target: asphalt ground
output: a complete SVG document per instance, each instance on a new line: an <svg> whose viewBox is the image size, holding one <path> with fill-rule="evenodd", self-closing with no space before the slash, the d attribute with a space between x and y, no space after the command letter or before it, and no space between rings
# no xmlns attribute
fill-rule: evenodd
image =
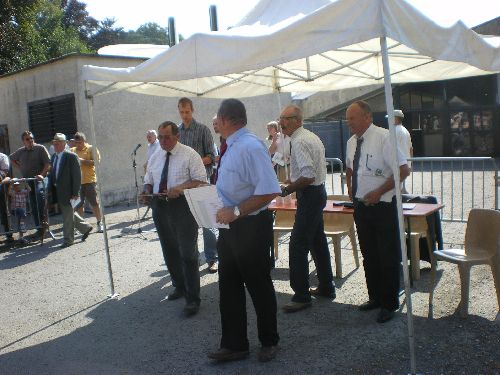
<svg viewBox="0 0 500 375"><path fill-rule="evenodd" d="M251 353L247 360L232 363L214 364L205 355L219 346L220 332L217 274L206 273L201 232L199 237L202 302L200 312L192 318L182 316L183 300L167 301L165 297L171 289L171 282L164 264L157 235L153 232L137 233L135 208L124 205L105 209L115 292L120 295L116 298L108 298L111 291L102 234L92 232L86 242L78 242L69 248L59 249L62 239L46 240L42 247L38 243L12 248L4 244L0 249L0 281L3 291L0 298L0 374L62 374L337 374L410 374L407 308L404 293L401 298L402 307L391 322L381 324L375 323L376 311L360 313L356 307L367 299L363 268L356 269L348 239L342 241L343 279L335 279L338 297L333 301L322 299L314 300L312 308L295 314L278 313L280 351L274 361L264 364L257 361L258 343L254 310L248 297L248 332ZM421 262L422 274L412 289L417 373L430 374L498 374L500 370L500 341L497 300L490 269L486 266L473 267L471 275L469 318L461 319L456 311L460 297L459 273L455 266L440 262L434 302L434 319L428 319L429 263ZM290 300L292 291L289 285L288 262L288 235L280 239L280 257L272 273L279 307ZM463 243L465 223L443 223L445 243ZM54 234L61 237L60 217L51 217ZM141 225L143 230L154 229L150 215ZM311 285L316 283L314 266L311 261Z"/></svg>

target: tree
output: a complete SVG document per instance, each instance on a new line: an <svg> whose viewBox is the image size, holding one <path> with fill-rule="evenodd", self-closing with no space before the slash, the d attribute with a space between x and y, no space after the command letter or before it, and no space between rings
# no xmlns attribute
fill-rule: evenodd
<svg viewBox="0 0 500 375"><path fill-rule="evenodd" d="M97 20L90 16L86 8L86 4L78 1L79 0L61 0L60 6L63 11L63 26L66 28L74 27L77 31L81 40L87 43L91 40L93 34L98 30L99 24Z"/></svg>
<svg viewBox="0 0 500 375"><path fill-rule="evenodd" d="M135 31L130 30L124 37L124 43L129 44L147 44L168 45L168 32L166 28L162 28L159 24L155 23L147 23L142 25Z"/></svg>
<svg viewBox="0 0 500 375"><path fill-rule="evenodd" d="M123 31L123 28L115 28L114 25L116 21L114 18L107 18L102 21L99 21L98 31L92 36L89 42L89 47L96 51L100 48L107 45L118 44L122 43L125 37L126 32Z"/></svg>

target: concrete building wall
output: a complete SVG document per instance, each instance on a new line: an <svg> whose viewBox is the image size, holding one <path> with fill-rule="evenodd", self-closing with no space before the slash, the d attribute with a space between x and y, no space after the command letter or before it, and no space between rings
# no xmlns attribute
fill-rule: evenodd
<svg viewBox="0 0 500 375"><path fill-rule="evenodd" d="M180 119L177 110L178 97L160 97L122 92L115 92L110 94L95 96L93 105L96 134L96 144L101 154L100 172L103 201L107 205L135 197L135 185L131 154L132 150L140 143L142 147L137 152L137 173L139 184L142 184L143 167L146 157L147 142L145 136L147 129L156 129L161 121L169 120L179 123ZM78 130L84 132L91 144L90 119L82 80L80 74L83 64L113 67L126 67L138 65L142 60L122 58L112 58L93 56L70 56L8 76L0 77L0 124L8 124L11 152L22 146L20 136L23 131L29 129L27 102L74 93ZM278 98L275 94L258 97L242 99L247 109L248 127L261 138L267 137L266 123L279 117ZM192 98L195 108L194 117L199 121L209 126L217 141L211 125L212 119L217 110L221 100L198 98ZM283 106L291 102L290 94L282 94L281 101ZM97 86L90 86L94 92Z"/></svg>

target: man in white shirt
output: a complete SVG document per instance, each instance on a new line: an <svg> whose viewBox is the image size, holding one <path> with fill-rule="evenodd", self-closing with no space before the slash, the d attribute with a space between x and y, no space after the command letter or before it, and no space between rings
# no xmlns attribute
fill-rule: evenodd
<svg viewBox="0 0 500 375"><path fill-rule="evenodd" d="M399 283L400 247L397 212L394 188L394 180L392 166L392 146L390 142L389 130L376 126L372 122L372 113L368 104L362 101L357 101L349 106L346 113L346 118L353 136L347 141L346 166L346 172L348 191L354 205L354 216L362 255L369 300L358 307L361 311L365 311L380 308L376 322L383 323L393 318L394 312L399 306ZM401 180L405 179L410 174L406 158L397 147L397 158Z"/></svg>
<svg viewBox="0 0 500 375"><path fill-rule="evenodd" d="M296 191L297 203L297 210L290 240L289 253L290 283L294 293L291 301L283 306L284 312L296 312L311 306L311 295L332 299L336 297L331 264L331 259L327 241L324 231L323 212L327 199L325 187L326 169L325 148L318 136L302 127L302 111L297 106L291 105L282 110L280 121L283 133L291 138L291 160L290 167L291 171L289 184L282 187L282 197ZM319 282L318 287L309 289L309 273L308 254L310 250L316 267Z"/></svg>
<svg viewBox="0 0 500 375"><path fill-rule="evenodd" d="M174 300L184 296L186 301L183 313L188 317L198 313L200 302L200 282L197 245L198 225L190 211L189 207L184 195L184 190L196 187L206 182L206 171L201 159L195 150L178 142L179 136L179 129L175 123L167 121L159 125L158 132L158 138L162 149L152 155L148 163L147 170L144 180L144 195L154 194L151 204L153 217L160 241L165 262L172 279L172 283L175 288L168 296L168 300Z"/></svg>
<svg viewBox="0 0 500 375"><path fill-rule="evenodd" d="M411 138L410 133L402 123L404 118L404 114L402 110L396 109L394 112L394 124L396 132L396 136L398 144L398 146L407 159L413 157L413 150ZM402 193L407 193L404 183L406 183L403 181L402 189ZM407 163L409 168L411 169L411 163L409 160Z"/></svg>
<svg viewBox="0 0 500 375"><path fill-rule="evenodd" d="M160 149L160 145L158 140L157 137L157 132L153 129L149 130L148 129L147 135L146 135L148 143L147 154L147 159L145 164L144 165L144 171L146 171L147 165L148 162L151 156L159 149Z"/></svg>

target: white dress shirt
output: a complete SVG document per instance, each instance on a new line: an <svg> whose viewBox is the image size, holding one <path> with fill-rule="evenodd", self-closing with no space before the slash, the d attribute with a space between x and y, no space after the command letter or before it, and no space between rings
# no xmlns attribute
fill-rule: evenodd
<svg viewBox="0 0 500 375"><path fill-rule="evenodd" d="M299 177L314 178L314 182L310 185L320 185L324 183L326 178L326 168L325 149L323 144L319 137L310 131L302 127L298 127L291 136L291 159L290 164L291 178L290 176L291 182L295 182Z"/></svg>
<svg viewBox="0 0 500 375"><path fill-rule="evenodd" d="M160 145L159 141L157 138L153 143L149 144L148 143L147 155L147 159L149 162L149 160L154 153L161 148Z"/></svg>
<svg viewBox="0 0 500 375"><path fill-rule="evenodd" d="M198 153L192 148L178 142L170 152L169 164L167 182L167 188L169 189L191 180L207 181L207 176L205 167ZM144 178L144 184L148 184L153 186L153 193L158 193L162 172L166 161L167 151L160 149L153 154L148 162L146 174Z"/></svg>
<svg viewBox="0 0 500 375"><path fill-rule="evenodd" d="M388 178L394 174L391 167L392 163L392 147L388 130L371 124L367 130L362 134L363 141L361 148L360 160L359 161L356 198L361 199L368 193L380 187ZM358 137L354 135L347 141L346 164L347 168L353 169L353 162ZM407 164L406 157L397 146L397 153L398 167ZM382 195L380 200L386 202L391 202L394 195L394 189L391 189Z"/></svg>
<svg viewBox="0 0 500 375"><path fill-rule="evenodd" d="M396 137L398 142L398 146L401 150L407 159L411 157L411 155L412 143L410 134L406 128L402 125L395 125ZM411 167L411 163L409 161L407 166Z"/></svg>

